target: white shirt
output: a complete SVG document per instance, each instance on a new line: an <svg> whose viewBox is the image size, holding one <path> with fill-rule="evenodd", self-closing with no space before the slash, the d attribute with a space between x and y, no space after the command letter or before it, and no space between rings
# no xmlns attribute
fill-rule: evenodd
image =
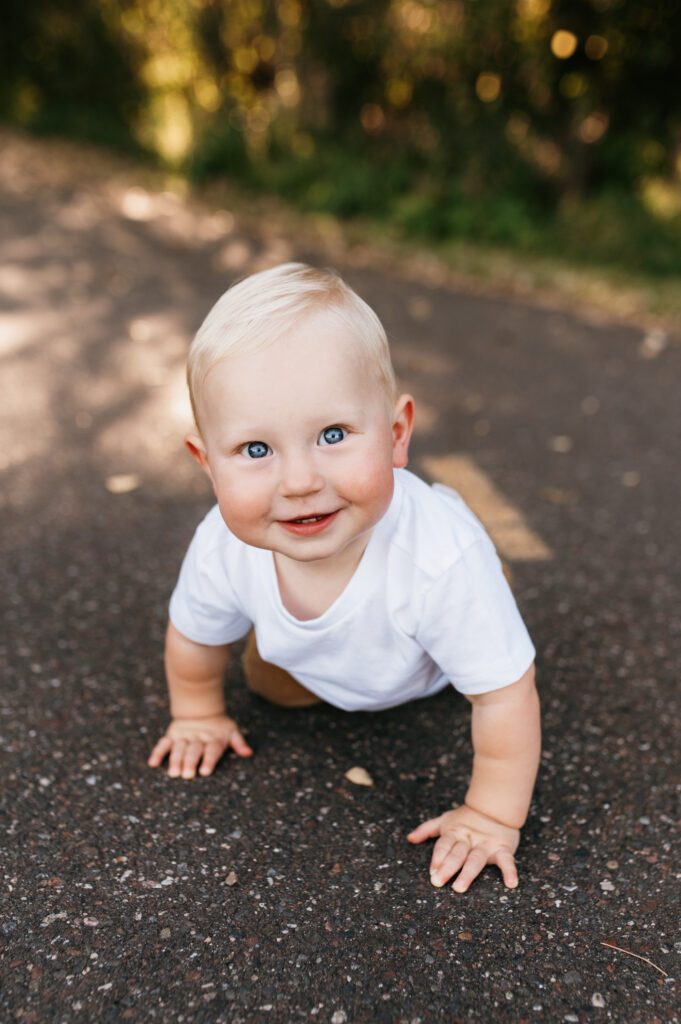
<svg viewBox="0 0 681 1024"><path fill-rule="evenodd" d="M311 691L329 703L345 710L378 710L430 695L451 683L463 694L480 694L518 681L534 660L535 651L503 573L494 548L483 527L456 492L437 484L431 487L405 469L395 470L395 491L388 511L374 528L357 569L342 593L320 617L302 622L288 612L281 601L272 551L245 545L228 530L216 505L200 524L186 554L170 604L170 619L179 632L195 642L210 645L232 643L254 626L262 659L284 668Z"/></svg>

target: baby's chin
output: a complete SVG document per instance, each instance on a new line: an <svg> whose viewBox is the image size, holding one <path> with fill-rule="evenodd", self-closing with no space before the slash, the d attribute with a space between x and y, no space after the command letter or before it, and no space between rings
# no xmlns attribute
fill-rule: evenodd
<svg viewBox="0 0 681 1024"><path fill-rule="evenodd" d="M274 552L276 559L283 559L298 563L331 567L335 563L341 562L358 564L363 554L373 530L373 525L361 533L349 538L338 544L310 543L311 538L306 539L304 543L274 545L269 549Z"/></svg>

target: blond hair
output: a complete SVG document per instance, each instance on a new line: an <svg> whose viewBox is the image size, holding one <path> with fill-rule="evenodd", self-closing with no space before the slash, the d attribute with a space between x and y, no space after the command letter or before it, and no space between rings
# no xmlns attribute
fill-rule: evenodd
<svg viewBox="0 0 681 1024"><path fill-rule="evenodd" d="M210 370L219 362L231 355L255 349L271 343L288 332L301 319L315 312L323 311L331 315L347 329L360 344L377 379L392 402L396 393L395 379L385 330L375 312L333 271L314 268L306 264L290 262L249 276L228 289L211 309L195 336L188 353L187 378L192 408L198 426L198 394Z"/></svg>

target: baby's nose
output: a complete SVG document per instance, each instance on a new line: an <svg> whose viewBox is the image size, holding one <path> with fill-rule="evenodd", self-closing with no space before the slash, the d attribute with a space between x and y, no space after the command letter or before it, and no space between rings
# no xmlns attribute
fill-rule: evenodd
<svg viewBox="0 0 681 1024"><path fill-rule="evenodd" d="M282 495L289 497L297 497L316 492L322 489L324 485L324 480L315 465L313 459L302 456L293 456L286 459L283 464L280 484Z"/></svg>

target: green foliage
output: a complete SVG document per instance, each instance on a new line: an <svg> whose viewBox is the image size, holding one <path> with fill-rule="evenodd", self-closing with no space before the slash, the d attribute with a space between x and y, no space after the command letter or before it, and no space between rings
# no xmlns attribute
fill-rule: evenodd
<svg viewBox="0 0 681 1024"><path fill-rule="evenodd" d="M565 199L550 226L546 241L554 244L554 252L562 252L577 261L624 266L630 270L665 275L679 274L681 270L681 216L661 220L651 215L642 203L637 201L622 190L609 189L589 199Z"/></svg>
<svg viewBox="0 0 681 1024"><path fill-rule="evenodd" d="M145 100L145 90L139 78L142 50L132 41L124 37L110 17L107 5L96 0L51 0L47 3L12 3L3 12L3 23L0 35L0 114L35 130L47 132L59 131L98 142L136 148L130 128Z"/></svg>
<svg viewBox="0 0 681 1024"><path fill-rule="evenodd" d="M681 16L666 0L225 0L36 0L8 7L0 40L0 115L38 130L63 131L114 144L138 146L197 181L224 174L257 189L271 190L308 209L388 220L407 235L424 239L460 238L671 274L681 270L681 118L677 53L681 52Z"/></svg>

